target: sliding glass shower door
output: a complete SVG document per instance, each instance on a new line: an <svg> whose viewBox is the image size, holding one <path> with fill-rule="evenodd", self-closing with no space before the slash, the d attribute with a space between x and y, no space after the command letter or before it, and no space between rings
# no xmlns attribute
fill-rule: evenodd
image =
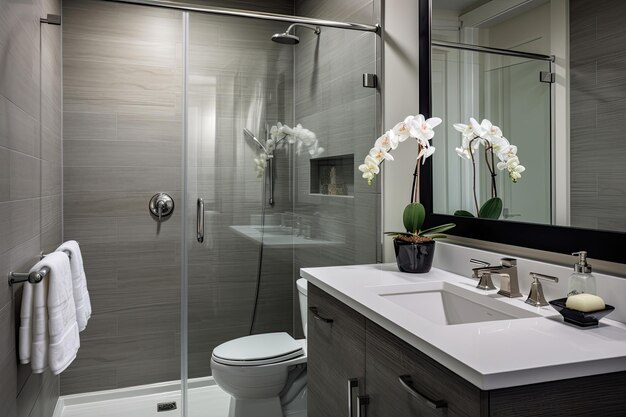
<svg viewBox="0 0 626 417"><path fill-rule="evenodd" d="M229 340L255 333L274 331L293 332L292 317L292 237L287 225L293 202L291 198L292 166L289 148L275 149L271 167L266 152L257 142L266 145L271 127L280 124L293 126L293 48L271 42L271 34L284 31L285 25L279 22L205 14L190 14L188 27L187 64L187 155L186 209L187 253L187 358L188 379L205 378L211 375L210 363L211 353L216 346ZM265 227L273 227L281 241L278 249L264 247ZM188 415L201 415L202 400L190 394ZM270 188L270 168L273 174Z"/></svg>

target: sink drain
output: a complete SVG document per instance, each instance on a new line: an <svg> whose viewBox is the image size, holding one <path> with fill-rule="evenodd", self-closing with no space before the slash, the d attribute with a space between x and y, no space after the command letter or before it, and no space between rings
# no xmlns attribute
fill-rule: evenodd
<svg viewBox="0 0 626 417"><path fill-rule="evenodd" d="M175 401L171 401L173 402L168 402L158 403L157 406L157 412L159 412L170 411L178 409Z"/></svg>

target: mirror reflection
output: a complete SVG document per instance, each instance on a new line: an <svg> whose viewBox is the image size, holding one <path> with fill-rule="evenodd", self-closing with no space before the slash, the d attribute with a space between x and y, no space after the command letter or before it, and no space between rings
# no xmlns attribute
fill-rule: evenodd
<svg viewBox="0 0 626 417"><path fill-rule="evenodd" d="M626 168L618 156L626 150L624 134L619 125L626 112L626 30L616 17L626 15L626 2L570 0L433 0L431 61L433 114L445 120L438 133L436 147L445 151L435 153L433 164L433 201L435 213L495 218L506 221L519 221L626 232L626 187L622 181ZM487 140L463 131L462 125L471 126L470 118L487 127L493 125L500 136ZM511 167L521 171L517 179L511 178Z"/></svg>

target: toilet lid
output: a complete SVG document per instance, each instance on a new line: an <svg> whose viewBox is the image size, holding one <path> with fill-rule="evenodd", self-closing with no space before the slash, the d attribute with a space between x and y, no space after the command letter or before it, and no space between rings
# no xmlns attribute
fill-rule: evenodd
<svg viewBox="0 0 626 417"><path fill-rule="evenodd" d="M248 336L235 339L224 343L216 347L213 351L213 359L217 362L229 365L239 365L244 366L269 364L281 362L290 359L298 357L304 354L301 344L294 339L287 333L282 332L280 333L271 333Z"/></svg>

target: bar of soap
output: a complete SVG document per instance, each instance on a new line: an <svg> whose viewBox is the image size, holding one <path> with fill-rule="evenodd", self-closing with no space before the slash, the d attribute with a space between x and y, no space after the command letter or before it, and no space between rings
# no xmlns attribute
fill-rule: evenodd
<svg viewBox="0 0 626 417"><path fill-rule="evenodd" d="M599 310L603 310L605 306L604 300L600 297L592 294L583 293L567 297L566 307L570 309L579 311L584 312L590 312Z"/></svg>

